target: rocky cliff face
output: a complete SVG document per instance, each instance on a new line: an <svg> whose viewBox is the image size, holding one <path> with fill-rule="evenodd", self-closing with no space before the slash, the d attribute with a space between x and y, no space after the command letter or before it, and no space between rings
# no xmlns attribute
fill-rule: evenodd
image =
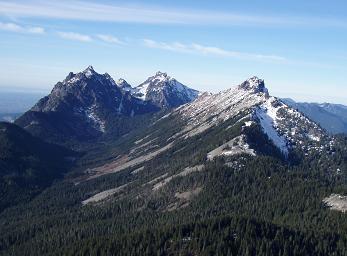
<svg viewBox="0 0 347 256"><path fill-rule="evenodd" d="M142 114L154 112L160 109L148 101L144 101L132 96L130 92L119 87L108 73L100 74L94 71L93 67L90 66L82 72L76 74L70 73L63 81L56 84L50 94L43 98L26 113L17 120L16 123L35 134L40 135L54 134L60 137L75 137L79 139L91 138L96 137L103 133L107 132L109 124L115 118L120 116L125 117L131 117Z"/></svg>

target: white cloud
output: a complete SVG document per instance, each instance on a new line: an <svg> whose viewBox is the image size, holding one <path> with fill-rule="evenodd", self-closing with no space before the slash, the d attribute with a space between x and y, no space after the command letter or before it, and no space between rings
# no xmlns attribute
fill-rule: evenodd
<svg viewBox="0 0 347 256"><path fill-rule="evenodd" d="M69 32L58 32L58 34L61 38L71 40L83 42L88 42L92 41L92 39L89 35L79 34L81 33Z"/></svg>
<svg viewBox="0 0 347 256"><path fill-rule="evenodd" d="M186 45L176 42L171 43L159 42L149 39L143 39L144 44L145 46L150 48L154 48L172 51L181 52L191 52L192 49L187 45Z"/></svg>
<svg viewBox="0 0 347 256"><path fill-rule="evenodd" d="M105 42L115 44L124 45L125 43L116 37L115 37L111 35L99 34L100 35L95 36L99 39Z"/></svg>
<svg viewBox="0 0 347 256"><path fill-rule="evenodd" d="M44 28L40 27L31 27L26 30L30 33L39 34L43 34L45 32Z"/></svg>
<svg viewBox="0 0 347 256"><path fill-rule="evenodd" d="M267 55L250 53L234 51L227 50L217 47L210 46L206 46L199 44L195 43L189 44L183 44L179 42L168 43L164 42L159 42L149 39L143 39L144 45L149 48L153 48L171 51L178 52L196 54L212 56L223 57L244 59L257 60L275 61L280 62L287 61L284 57L273 55Z"/></svg>
<svg viewBox="0 0 347 256"><path fill-rule="evenodd" d="M158 7L139 5L99 4L86 1L66 1L68 0L52 1L35 0L21 1L17 0L11 1L0 0L0 15L14 17L31 17L61 19L95 21L122 22L148 23L155 24L186 24L231 26L235 25L248 26L274 26L278 27L291 26L332 27L338 27L347 28L347 21L331 18L309 17L299 17L276 14L274 15L256 15L241 13L220 12L205 10L172 9L165 7Z"/></svg>
<svg viewBox="0 0 347 256"><path fill-rule="evenodd" d="M14 32L20 32L22 31L22 27L16 24L12 23L0 23L0 29L2 30Z"/></svg>
<svg viewBox="0 0 347 256"><path fill-rule="evenodd" d="M24 33L37 34L41 34L45 33L45 32L44 28L40 27L36 27L28 26L25 27L14 23L6 23L0 22L0 30L9 31L9 32Z"/></svg>

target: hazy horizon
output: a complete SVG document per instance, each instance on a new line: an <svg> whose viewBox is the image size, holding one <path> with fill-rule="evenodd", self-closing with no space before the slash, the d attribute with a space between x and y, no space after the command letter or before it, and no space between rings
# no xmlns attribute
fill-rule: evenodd
<svg viewBox="0 0 347 256"><path fill-rule="evenodd" d="M37 96L37 100L46 95L48 95L53 88L56 83L65 79L63 78L53 83L50 87L44 88L27 88L18 86L18 87L3 86L2 88L0 85L0 93L6 94L23 95ZM321 100L315 100L315 97L311 95L305 95L298 93L296 96L293 92L290 98L285 92L281 92L278 94L274 94L272 89L276 87L268 86L268 85L265 79L265 84L269 89L271 96L282 98L288 98L293 100L297 102L318 103L327 103L347 105L347 103L341 96L341 102L332 100L325 100L322 96ZM124 78L132 87L136 86L145 81L146 78L150 76L156 74L154 73L148 75L141 80L133 82L125 77L114 77L111 75L115 80L119 78ZM182 81L178 77L174 77L179 81L188 86L194 89L198 89L198 86L193 86ZM242 80L221 90L225 90L236 86L243 82ZM209 90L208 92L216 93L220 91ZM169 75L171 73L165 72ZM32 99L36 97L30 97ZM69 73L67 71L66 75ZM77 73L77 71L73 73ZM262 77L259 78L263 79ZM5 97L0 97L1 98Z"/></svg>
<svg viewBox="0 0 347 256"><path fill-rule="evenodd" d="M31 0L27 1L17 0L9 2L0 0L0 48L2 67L0 71L0 92L5 90L40 91L48 93L56 82L63 80L70 71L77 73L92 64L98 73L109 73L114 79L123 78L133 85L137 85L160 69L181 82L198 90L216 92L232 87L253 76L263 78L272 95L301 101L347 104L347 85L344 77L347 67L347 51L345 45L347 37L347 20L344 11L347 7L344 1L284 1L240 2L220 1L216 4L209 1L161 1L156 0L144 1L132 1L125 4L119 1L51 1Z"/></svg>

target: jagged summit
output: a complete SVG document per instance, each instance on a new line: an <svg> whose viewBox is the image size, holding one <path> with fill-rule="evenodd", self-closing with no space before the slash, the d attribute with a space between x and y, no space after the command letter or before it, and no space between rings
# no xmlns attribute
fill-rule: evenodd
<svg viewBox="0 0 347 256"><path fill-rule="evenodd" d="M128 92L132 92L132 87L125 79L121 78L116 81L116 85L123 90Z"/></svg>
<svg viewBox="0 0 347 256"><path fill-rule="evenodd" d="M92 71L90 72L95 72L95 71L92 65L90 65L82 72Z"/></svg>
<svg viewBox="0 0 347 256"><path fill-rule="evenodd" d="M90 77L96 74L99 74L94 70L93 66L89 65L82 73L87 77L89 78Z"/></svg>
<svg viewBox="0 0 347 256"><path fill-rule="evenodd" d="M140 100L149 102L160 108L165 109L173 108L192 101L198 98L199 92L184 85L179 82L174 78L170 77L166 72L157 71L154 75L149 77L137 87L132 87L125 79L121 78L114 82L113 78L108 73L102 74L97 73L92 66L88 66L85 70L76 74L70 72L63 82L59 83L54 87L53 91L59 93L66 87L76 86L76 84L85 83L89 80L95 80L96 82L105 81L110 86L115 86L123 93L127 92L132 96Z"/></svg>
<svg viewBox="0 0 347 256"><path fill-rule="evenodd" d="M155 75L157 78L159 76L166 77L170 78L167 74L166 72L157 71Z"/></svg>
<svg viewBox="0 0 347 256"><path fill-rule="evenodd" d="M125 83L128 84L125 79L121 78L119 78L116 82L117 85L121 85Z"/></svg>
<svg viewBox="0 0 347 256"><path fill-rule="evenodd" d="M167 82L171 80L176 80L174 79L173 79L165 73L160 71L157 71L155 75L150 77L145 81L135 88L138 88L143 95L145 95L147 90L148 86L151 85L151 87L156 86L165 86L165 83L163 82Z"/></svg>
<svg viewBox="0 0 347 256"><path fill-rule="evenodd" d="M255 93L261 93L259 92L265 93L268 97L269 95L269 94L268 90L265 85L264 80L257 77L258 76L253 76L238 86L238 87L242 89L251 91Z"/></svg>
<svg viewBox="0 0 347 256"><path fill-rule="evenodd" d="M15 122L35 135L42 135L42 130L46 130L50 137L64 137L59 135L81 139L87 139L95 137L106 132L108 126L116 119L120 116L131 117L141 114L158 111L156 110L160 109L150 102L144 102L128 93L124 93L126 90L119 87L109 74L100 74L95 71L91 65L83 71L76 74L70 72L67 77L63 81L56 84L49 95L40 100L27 112Z"/></svg>
<svg viewBox="0 0 347 256"><path fill-rule="evenodd" d="M143 100L150 101L159 107L164 109L177 107L181 105L192 101L196 99L199 95L199 91L190 88L177 81L176 79L171 77L166 73L159 71L155 75L150 77L145 81L138 86L133 89L133 95Z"/></svg>
<svg viewBox="0 0 347 256"><path fill-rule="evenodd" d="M76 73L70 72L67 76L67 77L60 83L65 85L70 84L74 84L79 81L81 80L90 79L96 77L102 77L107 79L114 83L113 79L112 78L109 74L105 73L106 74L102 75L98 73L94 70L93 66L89 65L86 69L81 72Z"/></svg>

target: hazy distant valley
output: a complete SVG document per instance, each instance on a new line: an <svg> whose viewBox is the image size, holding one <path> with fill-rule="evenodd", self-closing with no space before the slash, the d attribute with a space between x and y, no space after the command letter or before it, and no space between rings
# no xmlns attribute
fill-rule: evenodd
<svg viewBox="0 0 347 256"><path fill-rule="evenodd" d="M40 98L45 95L42 93L34 93L22 91L20 92L16 92L0 91L0 121L12 122L26 111L32 107Z"/></svg>

